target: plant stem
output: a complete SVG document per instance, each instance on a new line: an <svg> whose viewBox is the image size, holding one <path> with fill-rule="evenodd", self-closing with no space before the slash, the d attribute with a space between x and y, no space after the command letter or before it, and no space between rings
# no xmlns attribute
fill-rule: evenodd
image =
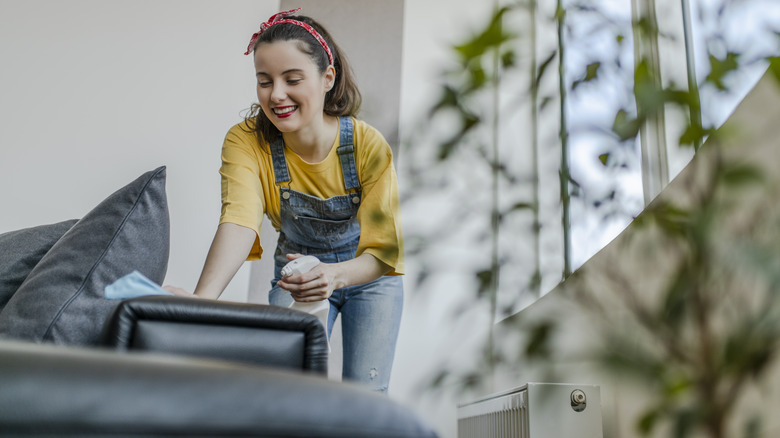
<svg viewBox="0 0 780 438"><path fill-rule="evenodd" d="M686 55L687 73L688 87L692 103L689 107L690 122L693 126L702 127L701 104L695 66L694 51L692 36L692 30L690 4L690 0L681 0L681 5L683 20L683 31ZM698 152L703 142L702 138L697 136L694 142L695 151Z"/></svg>
<svg viewBox="0 0 780 438"><path fill-rule="evenodd" d="M563 280L571 275L571 247L570 224L570 197L569 184L570 178L568 152L568 133L566 113L566 90L564 44L565 28L565 10L563 6L563 0L557 0L556 16L557 24L558 52L559 57L558 68L560 103L560 127L561 157L559 174L560 188L560 194L562 205L563 254Z"/></svg>
<svg viewBox="0 0 780 438"><path fill-rule="evenodd" d="M491 171L491 229L490 272L491 272L489 289L490 305L490 313L488 367L491 376L489 383L492 391L493 380L492 376L495 368L495 339L494 330L496 319L500 268L499 249L500 219L499 192L500 167L499 144L499 130L500 92L499 88L500 78L500 46L494 46L492 52L493 97L492 95L493 115L491 127L490 163ZM497 5L494 10L498 11Z"/></svg>
<svg viewBox="0 0 780 438"><path fill-rule="evenodd" d="M538 150L539 146L538 123L538 97L537 62L536 41L537 37L536 20L537 0L529 0L529 30L531 45L530 51L531 79L531 129L532 163L532 189L533 229L534 269L532 287L533 298L539 298L541 294L541 282L540 237L541 225L540 221L539 182L539 165Z"/></svg>

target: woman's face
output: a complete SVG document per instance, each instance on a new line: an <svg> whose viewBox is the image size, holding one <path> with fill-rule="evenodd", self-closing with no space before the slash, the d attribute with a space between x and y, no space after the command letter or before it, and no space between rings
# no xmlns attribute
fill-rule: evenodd
<svg viewBox="0 0 780 438"><path fill-rule="evenodd" d="M334 69L330 67L320 74L314 61L305 53L300 50L296 41L278 41L270 43L262 43L257 46L254 54L257 82L257 94L262 110L271 122L284 134L318 127L323 122L324 95L332 88L335 75Z"/></svg>

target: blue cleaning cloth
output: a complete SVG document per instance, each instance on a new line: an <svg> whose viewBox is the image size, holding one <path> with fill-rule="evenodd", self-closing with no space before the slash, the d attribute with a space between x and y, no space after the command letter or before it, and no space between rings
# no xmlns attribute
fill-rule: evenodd
<svg viewBox="0 0 780 438"><path fill-rule="evenodd" d="M104 291L106 299L125 299L151 295L173 295L172 293L165 290L142 274L138 271L134 271L122 277L113 283L105 287Z"/></svg>

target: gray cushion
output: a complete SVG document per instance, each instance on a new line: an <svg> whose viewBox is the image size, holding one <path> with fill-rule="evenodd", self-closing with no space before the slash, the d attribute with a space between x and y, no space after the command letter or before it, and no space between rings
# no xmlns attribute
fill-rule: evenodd
<svg viewBox="0 0 780 438"><path fill-rule="evenodd" d="M39 261L60 238L66 232L78 221L74 219L53 224L38 226L0 234L0 312Z"/></svg>
<svg viewBox="0 0 780 438"><path fill-rule="evenodd" d="M0 337L64 344L93 345L97 343L104 322L117 303L104 298L104 287L136 269L153 281L161 284L166 273L169 250L169 219L165 189L165 166L143 175L107 198L79 221L59 239L33 269L0 313Z"/></svg>

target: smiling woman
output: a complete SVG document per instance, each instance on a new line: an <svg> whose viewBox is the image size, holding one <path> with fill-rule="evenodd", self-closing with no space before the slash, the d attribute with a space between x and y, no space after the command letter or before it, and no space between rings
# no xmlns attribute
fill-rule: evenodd
<svg viewBox="0 0 780 438"><path fill-rule="evenodd" d="M292 15L295 10L274 15L252 36L247 54L254 53L258 103L253 106L246 120L229 129L222 150L222 216L195 291L197 297L217 299L245 260L258 260L263 253L259 238L262 219L265 214L280 234L274 256L274 276L269 294L269 303L287 307L294 303L329 302L328 331L329 335L337 315L341 314L344 359L343 378L361 382L378 391L387 392L401 316L403 291L400 275L404 274L402 234L399 221L397 184L391 148L378 131L356 117L362 99L344 54L321 25L309 17ZM303 255L315 255L320 261L310 271L282 276L283 266Z"/></svg>
<svg viewBox="0 0 780 438"><path fill-rule="evenodd" d="M291 41L277 41L270 43L263 43L255 54L255 64L258 82L257 91L258 100L264 116L270 119L274 127L287 135L285 142L287 146L308 162L321 162L330 150L338 128L337 118L323 118L325 95L333 87L335 76L335 68L329 64L323 72L319 72L316 65L310 61L309 56L299 50L297 44ZM312 138L321 133L322 138Z"/></svg>
<svg viewBox="0 0 780 438"><path fill-rule="evenodd" d="M277 135L283 129L274 124L269 117L273 117L275 112L269 110L271 106L264 106L264 96L269 100L281 98L280 91L288 90L308 78L310 82L316 79L322 81L319 85L323 87L324 95L318 103L326 116L335 117L358 114L362 101L361 94L355 81L353 72L343 52L330 35L321 25L308 17L286 15L279 13L261 25L261 30L252 36L250 46L245 54L254 53L256 73L258 81L258 95L259 103L253 106L247 119L251 120L262 144ZM288 86L281 90L279 88L280 82L285 82ZM307 88L306 93L316 91ZM272 77L272 73L276 73L276 78ZM306 86L315 86L308 82ZM260 45L264 50L257 50Z"/></svg>

